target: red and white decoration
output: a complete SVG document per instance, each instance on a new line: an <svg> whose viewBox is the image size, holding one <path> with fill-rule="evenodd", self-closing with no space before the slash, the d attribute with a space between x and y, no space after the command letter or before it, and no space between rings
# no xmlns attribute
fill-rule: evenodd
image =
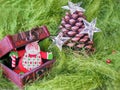
<svg viewBox="0 0 120 90"><path fill-rule="evenodd" d="M12 62L12 68L16 67L16 58L18 58L14 55L11 56Z"/></svg>
<svg viewBox="0 0 120 90"><path fill-rule="evenodd" d="M22 63L23 67L27 69L28 70L30 70L39 66L42 64L42 61L40 53L40 48L38 44L39 43L33 42L35 43L31 43L25 46L27 47L25 49L26 51L22 59Z"/></svg>
<svg viewBox="0 0 120 90"><path fill-rule="evenodd" d="M25 73L33 69L42 65L43 64L42 59L43 57L43 59L47 59L51 60L53 57L51 52L49 53L50 52L46 52L40 51L40 48L37 42L33 42L31 43L27 45L26 44L25 50L22 50L18 51L18 57L20 58L18 66L14 69L15 72L19 74L20 73Z"/></svg>

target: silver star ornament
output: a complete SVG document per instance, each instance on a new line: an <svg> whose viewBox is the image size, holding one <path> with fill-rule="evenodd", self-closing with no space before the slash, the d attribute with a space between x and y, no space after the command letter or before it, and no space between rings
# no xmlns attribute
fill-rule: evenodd
<svg viewBox="0 0 120 90"><path fill-rule="evenodd" d="M54 44L58 47L61 52L62 48L62 47L65 43L66 42L71 38L67 37L63 37L63 34L61 32L57 35L59 36L52 36L52 40Z"/></svg>
<svg viewBox="0 0 120 90"><path fill-rule="evenodd" d="M79 6L83 3L81 2L75 4L69 1L68 4L68 6L64 6L61 8L68 10L70 10L71 15L72 14L76 11L80 11L85 12L85 11L86 10Z"/></svg>
<svg viewBox="0 0 120 90"><path fill-rule="evenodd" d="M79 33L82 34L88 34L89 37L92 42L93 38L94 32L100 32L101 30L99 28L95 27L97 18L95 18L95 19L90 22L90 23L84 19L83 18L83 22L85 26L85 28Z"/></svg>

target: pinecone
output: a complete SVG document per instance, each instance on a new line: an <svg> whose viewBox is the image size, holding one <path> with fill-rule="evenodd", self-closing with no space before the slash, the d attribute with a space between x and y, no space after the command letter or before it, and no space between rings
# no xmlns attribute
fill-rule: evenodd
<svg viewBox="0 0 120 90"><path fill-rule="evenodd" d="M71 39L63 45L69 47L70 47L75 50L80 50L84 48L85 50L90 51L94 51L93 45L93 41L90 41L90 37L89 39L88 34L80 34L80 33L84 28L85 27L83 21L83 19L85 19L84 13L81 11L76 11L73 13L72 14L67 12L65 16L65 17L62 18L61 24L59 28L60 28L61 32L62 32L64 37L70 37Z"/></svg>

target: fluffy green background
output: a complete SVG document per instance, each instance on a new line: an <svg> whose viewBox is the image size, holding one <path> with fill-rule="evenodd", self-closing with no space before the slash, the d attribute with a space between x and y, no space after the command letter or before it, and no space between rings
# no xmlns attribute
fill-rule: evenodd
<svg viewBox="0 0 120 90"><path fill-rule="evenodd" d="M120 87L120 39L119 41L120 33L120 0L70 0L75 3L81 1L83 2L82 7L86 9L85 15L86 15L88 21L90 21L95 18L97 17L97 24L96 26L101 29L102 32L94 34L94 39L96 51L93 55L89 56L87 56L84 52L80 55L69 49L63 48L62 52L59 51L57 47L53 45L53 46L48 49L48 46L51 45L51 41L48 39L40 43L41 47L42 48L46 48L43 50L51 51L55 54L54 56L57 60L53 68L49 74L41 80L36 81L30 85L26 85L25 89L28 90L118 90ZM67 0L0 0L0 39L2 39L5 35L10 34L14 34L23 31L28 30L36 26L47 25L52 36L53 35L57 35L58 29L61 19L65 14L65 10L61 9L61 6L66 5L67 5ZM18 89L16 86L6 79L0 74L0 89L6 89L10 88L11 90ZM110 64L106 64L106 59L111 59L112 62ZM115 53L112 53L114 49Z"/></svg>

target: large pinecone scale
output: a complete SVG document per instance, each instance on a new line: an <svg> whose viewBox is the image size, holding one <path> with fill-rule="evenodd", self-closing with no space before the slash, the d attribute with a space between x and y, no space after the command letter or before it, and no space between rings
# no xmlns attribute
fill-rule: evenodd
<svg viewBox="0 0 120 90"><path fill-rule="evenodd" d="M67 12L65 16L65 17L62 18L61 24L59 28L60 28L61 32L62 32L64 37L70 37L71 39L67 42L66 42L64 46L70 47L75 50L80 50L84 48L86 50L92 51L94 50L93 45L93 41L90 41L89 36L88 38L88 34L80 34L80 33L85 27L83 21L84 18L85 20L85 17L83 13L84 12L78 11L77 11L72 14Z"/></svg>

